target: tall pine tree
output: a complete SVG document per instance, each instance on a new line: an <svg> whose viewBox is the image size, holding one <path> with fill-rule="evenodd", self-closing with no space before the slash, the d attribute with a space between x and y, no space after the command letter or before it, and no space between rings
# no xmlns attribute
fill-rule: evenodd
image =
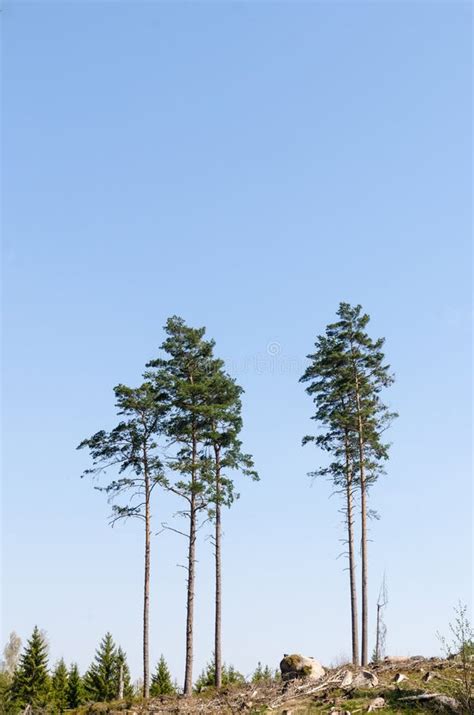
<svg viewBox="0 0 474 715"><path fill-rule="evenodd" d="M50 680L48 672L48 665L47 646L39 629L35 626L31 637L28 641L24 651L20 658L19 664L14 674L10 692L10 697L13 707L24 707L28 705L35 707L44 707L48 699L50 686Z"/></svg>
<svg viewBox="0 0 474 715"><path fill-rule="evenodd" d="M211 450L212 468L212 476L210 482L210 500L211 508L209 512L214 522L215 574L215 599L214 662L215 686L221 687L222 681L222 506L230 507L237 495L232 475L238 471L258 481L258 474L253 468L253 461L250 455L243 453L239 434L242 428L241 405L241 395L243 391L225 371L223 361L215 359L210 363L208 386L206 392L206 403L204 414L207 423L206 436L206 446Z"/></svg>
<svg viewBox="0 0 474 715"><path fill-rule="evenodd" d="M214 357L214 341L204 339L205 328L189 328L182 319L175 316L169 319L165 328L168 336L161 346L167 356L150 362L148 367L153 369L145 376L154 381L156 392L167 395L168 411L164 423L169 443L178 446L169 463L170 469L178 473L180 477L167 487L186 500L187 506L183 513L189 520L187 569L188 573L185 683L184 695L192 694L193 625L196 537L199 513L210 505L209 512L214 519L215 566L216 580L215 609L215 682L220 687L222 680L221 632L221 513L223 505L230 506L235 498L234 483L229 473L238 469L257 480L251 456L242 452L238 436L242 426L240 397L242 390L225 372L223 361Z"/></svg>
<svg viewBox="0 0 474 715"><path fill-rule="evenodd" d="M92 468L85 470L84 475L94 475L110 470L119 473L105 487L95 486L113 499L117 498L128 499L125 503L113 505L112 524L121 519L136 518L143 522L145 540L144 549L143 624L143 694L145 698L149 696L149 613L150 591L151 516L151 504L152 494L156 486L164 483L162 465L158 455L156 438L159 431L163 410L160 398L149 381L136 388L130 388L120 384L114 388L118 413L125 418L113 429L109 432L102 430L94 434L91 438L82 441L78 448L88 448L93 461Z"/></svg>
<svg viewBox="0 0 474 715"><path fill-rule="evenodd" d="M353 433L353 417L348 409L349 401L345 376L345 362L339 351L339 346L332 337L325 335L317 338L315 345L316 351L308 356L311 362L300 381L307 384L306 392L312 397L315 406L315 413L312 417L324 431L317 435L308 435L303 438L303 445L312 442L331 455L331 463L310 473L311 477L323 477L331 480L337 492L342 493L344 500L343 510L347 532L347 551L349 566L352 654L353 665L359 665L359 653L356 569L354 539L354 492L357 485L356 462L356 443Z"/></svg>
<svg viewBox="0 0 474 715"><path fill-rule="evenodd" d="M188 520L188 532L173 529L187 538L187 548L186 645L184 695L191 696L193 686L194 616L196 556L196 544L200 513L209 505L208 489L211 476L211 461L202 453L206 440L208 424L206 413L209 372L212 368L214 342L204 339L205 329L188 327L182 318L174 316L168 320L165 329L167 336L161 347L166 356L148 363L149 372L145 378L152 380L157 394L166 394L167 413L164 422L164 429L168 439L169 469L176 474L176 479L167 485L170 490L184 500L185 505L180 514Z"/></svg>
<svg viewBox="0 0 474 715"><path fill-rule="evenodd" d="M368 661L368 561L367 548L368 490L383 471L383 463L388 457L388 446L383 439L383 434L395 416L380 399L381 391L392 384L393 378L382 351L384 339L372 340L366 330L369 318L360 305L353 307L346 303L341 303L337 312L338 321L327 326L325 335L317 339L315 353L309 356L311 363L301 380L308 383L307 392L313 396L316 406L315 420L326 427L326 432L316 437L307 437L304 441L315 440L317 445L330 452L334 459L328 467L317 470L316 474L329 474L336 485L345 491L349 549L353 646L353 659L356 663L357 632L355 624L357 611L354 572L353 494L356 487L359 491L361 511L362 609L362 628L361 661L364 666Z"/></svg>
<svg viewBox="0 0 474 715"><path fill-rule="evenodd" d="M369 515L367 500L369 488L383 472L382 463L388 459L388 445L383 438L384 433L396 415L381 401L380 394L383 389L389 387L394 381L389 365L385 363L385 356L383 350L385 339L381 338L374 340L369 336L366 329L370 319L369 315L364 313L360 304L354 307L346 303L341 303L337 314L339 320L328 327L329 334L335 338L340 348L340 353L344 358L344 372L348 397L348 407L353 420L353 433L357 441L358 476L361 506L362 622L361 665L368 664L368 552L367 520Z"/></svg>

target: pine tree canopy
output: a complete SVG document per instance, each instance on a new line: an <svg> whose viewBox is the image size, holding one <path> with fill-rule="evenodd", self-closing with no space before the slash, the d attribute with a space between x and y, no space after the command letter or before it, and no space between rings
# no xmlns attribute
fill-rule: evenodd
<svg viewBox="0 0 474 715"><path fill-rule="evenodd" d="M84 471L83 476L100 474L111 468L118 470L118 476L105 486L95 486L99 491L103 491L112 499L132 494L130 500L124 505L112 504L112 523L121 518L135 517L143 518L144 468L151 482L150 491L157 485L165 482L161 461L157 451L157 438L164 409L159 395L150 382L145 382L137 388L131 388L124 385L117 385L114 389L118 414L125 417L116 427L109 432L101 430L79 444L78 449L88 448L94 465Z"/></svg>
<svg viewBox="0 0 474 715"><path fill-rule="evenodd" d="M165 329L168 336L160 347L166 354L167 358L159 358L148 363L149 372L145 376L153 382L156 391L164 395L168 408L164 422L164 429L169 441L179 445L176 459L168 466L185 477L175 486L185 494L195 494L203 498L205 475L204 464L200 464L200 468L196 469L196 456L192 451L196 444L204 442L208 423L206 416L207 391L209 383L209 372L214 369L215 362L213 352L214 343L203 339L205 328L196 329L188 327L181 318L173 317L168 320Z"/></svg>
<svg viewBox="0 0 474 715"><path fill-rule="evenodd" d="M241 410L242 406L240 396L244 390L225 372L222 361L216 360L212 364L209 374L206 402L203 408L203 414L207 421L204 438L204 455L209 458L212 464L211 469L215 469L215 464L218 456L220 469L218 491L216 493L216 482L209 479L210 499L214 504L218 501L226 506L230 506L237 496L234 483L229 473L238 471L254 480L259 480L258 474L254 469L252 457L242 451L242 444L238 437L242 427Z"/></svg>
<svg viewBox="0 0 474 715"><path fill-rule="evenodd" d="M363 312L360 305L353 307L346 303L341 303L337 313L339 320L327 326L325 334L317 337L314 352L308 356L310 363L300 381L307 384L306 390L315 403L315 412L312 419L325 429L321 434L304 436L303 443L314 442L317 446L333 455L336 459L327 466L312 472L311 476L329 476L336 486L343 486L346 478L347 466L346 456L350 458L351 470L356 484L359 467L359 438L361 434L364 445L364 464L366 472L367 485L372 484L383 471L382 464L388 457L388 446L383 439L384 432L396 416L380 399L380 391L394 382L383 352L384 339L372 340L366 332L369 316Z"/></svg>
<svg viewBox="0 0 474 715"><path fill-rule="evenodd" d="M145 378L153 383L155 391L162 396L168 407L163 423L163 430L170 444L180 445L167 466L182 476L170 489L186 497L195 496L197 508L203 508L216 498L214 487L214 448L221 449L221 465L223 469L239 470L255 479L259 479L250 456L242 452L238 435L242 426L240 397L242 390L225 371L223 361L214 356L214 341L205 339L205 328L190 328L181 317L174 316L168 320L165 329L167 336L161 347L166 356L149 362ZM221 503L230 505L235 497L233 480L223 473L219 498ZM193 449L199 451L193 457Z"/></svg>

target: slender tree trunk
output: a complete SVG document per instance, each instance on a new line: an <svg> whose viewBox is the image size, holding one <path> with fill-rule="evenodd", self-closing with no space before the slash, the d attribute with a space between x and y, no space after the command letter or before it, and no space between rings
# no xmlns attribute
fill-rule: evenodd
<svg viewBox="0 0 474 715"><path fill-rule="evenodd" d="M381 606L378 602L377 607L377 620L376 635L375 658L375 662L379 662L380 658L380 618Z"/></svg>
<svg viewBox="0 0 474 715"><path fill-rule="evenodd" d="M150 587L150 487L148 471L145 457L145 557L144 580L143 628L143 698L149 698L149 609Z"/></svg>
<svg viewBox="0 0 474 715"><path fill-rule="evenodd" d="M122 701L124 694L124 682L123 669L123 665L121 662L119 670L119 680L118 695L118 699Z"/></svg>
<svg viewBox="0 0 474 715"><path fill-rule="evenodd" d="M360 471L361 516L361 564L362 582L361 586L362 606L362 631L361 654L361 663L363 667L368 664L368 566L367 543L367 489L365 467L365 455L363 433L363 426L361 412L358 382L356 378L356 396L358 416L359 467Z"/></svg>
<svg viewBox="0 0 474 715"><path fill-rule="evenodd" d="M351 339L351 351L353 358L353 364L355 383L355 393L357 413L360 483L361 505L361 576L362 618L361 663L363 667L368 664L368 567L367 544L367 490L365 466L364 431L361 408L359 377L356 361L354 355L352 341Z"/></svg>
<svg viewBox="0 0 474 715"><path fill-rule="evenodd" d="M347 522L350 587L351 611L352 652L352 662L354 666L359 666L359 646L358 623L357 589L356 582L356 567L354 549L354 532L353 509L353 483L352 467L349 452L348 436L346 432L345 442L346 456L346 500Z"/></svg>
<svg viewBox="0 0 474 715"><path fill-rule="evenodd" d="M221 493L220 470L220 449L215 446L216 485L216 512L215 516L216 520L215 525L215 641L214 645L215 657L215 686L219 689L222 685L222 656L221 633L221 615L222 601L221 578Z"/></svg>
<svg viewBox="0 0 474 715"><path fill-rule="evenodd" d="M192 456L192 491L190 501L190 520L189 535L188 558L187 602L186 635L186 652L185 669L184 696L191 696L193 685L193 630L194 608L195 574L195 560L197 519L196 496L194 488L195 486L195 477L197 450L197 445L196 440L193 435Z"/></svg>
<svg viewBox="0 0 474 715"><path fill-rule="evenodd" d="M361 657L361 662L363 666L368 665L368 566L367 543L367 516L366 493L366 484L364 464L362 460L361 465L361 482L360 486L361 492L361 550L362 592L362 634ZM362 458L363 460L363 444L361 447Z"/></svg>
<svg viewBox="0 0 474 715"><path fill-rule="evenodd" d="M195 575L195 555L196 533L196 518L195 497L194 493L191 498L188 562L187 601L186 638L186 652L185 671L184 694L186 696L192 695L193 679L193 627L194 605Z"/></svg>

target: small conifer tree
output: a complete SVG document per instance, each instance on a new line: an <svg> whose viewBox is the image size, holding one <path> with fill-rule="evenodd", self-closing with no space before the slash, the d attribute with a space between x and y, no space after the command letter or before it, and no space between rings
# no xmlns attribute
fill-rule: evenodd
<svg viewBox="0 0 474 715"><path fill-rule="evenodd" d="M262 681L263 679L263 672L262 663L258 660L257 666L251 678L252 683L258 683Z"/></svg>
<svg viewBox="0 0 474 715"><path fill-rule="evenodd" d="M77 664L73 664L70 669L68 677L67 700L67 705L69 709L74 709L79 707L84 702L84 689L82 679L80 675L78 666Z"/></svg>
<svg viewBox="0 0 474 715"><path fill-rule="evenodd" d="M194 687L195 692L201 692L204 688L215 687L215 657L213 660L207 663L197 680ZM237 685L241 685L245 683L245 677L231 665L226 665L224 662L222 669L222 686Z"/></svg>
<svg viewBox="0 0 474 715"><path fill-rule="evenodd" d="M61 659L57 664L54 669L51 681L51 699L55 708L59 713L63 713L68 707L68 700L67 696L68 692L68 673L66 665L62 657Z"/></svg>
<svg viewBox="0 0 474 715"><path fill-rule="evenodd" d="M251 678L252 683L257 683L272 682L275 678L275 674L273 670L267 665L263 667L261 662L259 661L255 670Z"/></svg>
<svg viewBox="0 0 474 715"><path fill-rule="evenodd" d="M176 693L176 689L171 677L169 669L163 654L162 654L157 664L155 673L152 677L152 681L150 690L150 694L154 697L162 695L171 695Z"/></svg>
<svg viewBox="0 0 474 715"><path fill-rule="evenodd" d="M47 702L50 684L48 672L47 647L37 626L35 626L31 637L28 641L17 668L14 674L10 692L10 697L12 704L12 713L17 706L23 708L29 705L39 707L44 706Z"/></svg>
<svg viewBox="0 0 474 715"><path fill-rule="evenodd" d="M224 686L231 685L241 685L245 684L245 677L232 665L227 666L224 662L222 673L222 683Z"/></svg>
<svg viewBox="0 0 474 715"><path fill-rule="evenodd" d="M213 661L209 661L206 665L201 672L195 683L194 688L195 692L199 693L206 688L213 687L215 682L215 665Z"/></svg>
<svg viewBox="0 0 474 715"><path fill-rule="evenodd" d="M271 668L267 665L266 665L263 671L263 681L267 682L271 682L275 679L275 675Z"/></svg>
<svg viewBox="0 0 474 715"><path fill-rule="evenodd" d="M94 660L84 678L85 693L88 699L97 702L105 702L113 700L117 697L118 684L117 679L117 649L110 633L106 633L97 650Z"/></svg>

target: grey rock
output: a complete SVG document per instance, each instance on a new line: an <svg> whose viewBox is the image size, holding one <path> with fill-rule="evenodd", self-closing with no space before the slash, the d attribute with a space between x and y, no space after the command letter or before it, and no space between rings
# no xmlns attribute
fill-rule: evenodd
<svg viewBox="0 0 474 715"><path fill-rule="evenodd" d="M376 687L379 681L376 675L370 671L362 670L354 676L352 683L352 688L369 688Z"/></svg>
<svg viewBox="0 0 474 715"><path fill-rule="evenodd" d="M299 654L294 654L290 655L285 655L285 656L280 663L280 668L283 680L287 681L292 679L305 677L314 680L318 680L325 674L325 670L321 664L316 660Z"/></svg>
<svg viewBox="0 0 474 715"><path fill-rule="evenodd" d="M373 700L372 700L370 704L367 712L374 712L384 707L385 705L385 701L383 697L378 697Z"/></svg>
<svg viewBox="0 0 474 715"><path fill-rule="evenodd" d="M341 688L346 688L352 685L352 684L354 677L352 671L348 670L344 672L342 681L341 682Z"/></svg>

